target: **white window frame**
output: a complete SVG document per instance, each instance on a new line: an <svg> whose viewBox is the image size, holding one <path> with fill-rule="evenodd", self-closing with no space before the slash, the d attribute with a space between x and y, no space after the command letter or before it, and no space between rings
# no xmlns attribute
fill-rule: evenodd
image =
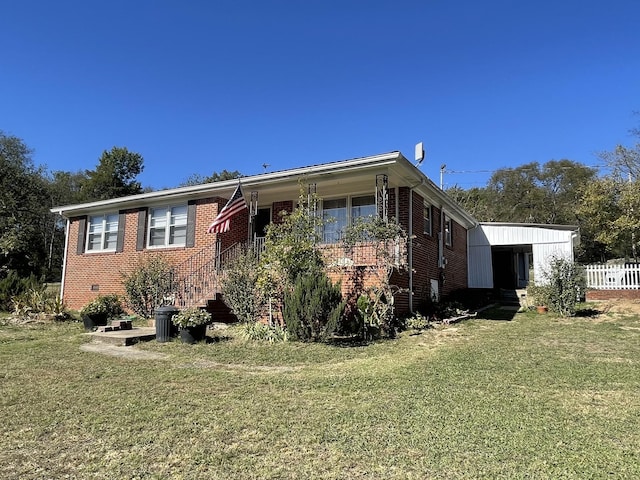
<svg viewBox="0 0 640 480"><path fill-rule="evenodd" d="M423 205L423 220L424 224L423 229L423 234L431 236L432 234L432 205L425 201Z"/></svg>
<svg viewBox="0 0 640 480"><path fill-rule="evenodd" d="M356 218L366 218L377 214L375 203L375 194L364 193L353 195L329 198L322 200L321 210L321 214L323 221L333 217L325 217L325 206L326 202L338 201L342 200L345 202L345 206L340 208L345 208L345 221L343 227L339 230L333 229L329 232L326 232L326 223L323 227L321 234L322 243L327 244L331 244L338 243L342 238L344 230L347 226L352 225ZM353 202L354 199L364 198L362 197L371 197L372 203L367 205L373 207L371 215L356 215L353 209L365 205L361 205L354 207ZM325 239L327 234L333 234L339 237L328 241ZM335 225L335 223L331 223L330 225Z"/></svg>
<svg viewBox="0 0 640 480"><path fill-rule="evenodd" d="M149 249L164 248L186 247L188 221L188 204L180 204L178 205L170 205L150 207L148 213L147 240L147 245ZM152 230L164 229L163 240L162 244L152 245ZM172 241L173 233L178 228L184 228L184 234L180 236L181 242ZM164 219L162 215L153 216L157 212L159 212L164 209ZM178 211L179 209L184 211Z"/></svg>
<svg viewBox="0 0 640 480"><path fill-rule="evenodd" d="M85 248L85 252L91 253L106 252L115 252L117 248L117 240L119 224L119 214L117 213L106 213L98 215L90 215L87 219L87 230ZM99 238L99 247L95 247L98 242L92 242L92 238ZM114 247L107 247L111 241Z"/></svg>
<svg viewBox="0 0 640 480"><path fill-rule="evenodd" d="M444 220L444 227L445 245L449 247L453 246L452 245L453 235L452 231L453 227L453 223L451 218L447 215L445 215Z"/></svg>

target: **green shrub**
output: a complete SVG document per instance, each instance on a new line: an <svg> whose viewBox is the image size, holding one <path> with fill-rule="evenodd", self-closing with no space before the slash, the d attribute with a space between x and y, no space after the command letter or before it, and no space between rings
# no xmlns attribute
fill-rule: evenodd
<svg viewBox="0 0 640 480"><path fill-rule="evenodd" d="M82 307L80 311L80 315L106 315L107 318L115 317L124 313L121 300L118 296L114 294L108 295L99 295L90 302Z"/></svg>
<svg viewBox="0 0 640 480"><path fill-rule="evenodd" d="M575 316L576 310L576 306L579 301L585 286L585 281L583 273L579 267L575 263L565 259L555 257L549 263L549 270L545 276L548 281L546 287L546 291L549 310L559 314L564 317Z"/></svg>
<svg viewBox="0 0 640 480"><path fill-rule="evenodd" d="M283 316L287 330L293 339L304 341L324 341L335 331L345 306L342 298L340 284L333 285L327 275L321 269L305 275L298 276L291 291L285 293L283 309Z"/></svg>
<svg viewBox="0 0 640 480"><path fill-rule="evenodd" d="M142 262L131 272L123 275L123 283L126 295L125 301L132 311L144 318L152 318L155 308L163 304L163 299L169 295L171 288L171 275L172 271L171 267L163 257L159 256L154 256Z"/></svg>
<svg viewBox="0 0 640 480"><path fill-rule="evenodd" d="M258 261L255 254L252 250L248 249L233 261L232 265L225 270L225 274L222 283L222 293L224 302L240 322L253 322L257 319L263 303L262 298L262 293L257 287L258 269Z"/></svg>
<svg viewBox="0 0 640 480"><path fill-rule="evenodd" d="M44 288L43 284L39 281L35 275L31 275L28 277L20 277L16 271L11 270L7 274L0 282L0 311L11 311L15 310L13 301L14 297L19 297L26 292L30 290L39 291Z"/></svg>
<svg viewBox="0 0 640 480"><path fill-rule="evenodd" d="M282 342L288 341L289 337L287 330L277 325L275 326L271 326L258 322L251 323L246 323L242 325L241 335L245 340L252 341L268 341L269 343Z"/></svg>
<svg viewBox="0 0 640 480"><path fill-rule="evenodd" d="M417 312L413 316L407 319L406 324L407 328L419 331L424 330L430 328L430 323L429 318Z"/></svg>
<svg viewBox="0 0 640 480"><path fill-rule="evenodd" d="M173 324L180 328L192 327L207 324L211 322L212 318L211 314L205 310L197 307L190 307L172 316L172 320Z"/></svg>

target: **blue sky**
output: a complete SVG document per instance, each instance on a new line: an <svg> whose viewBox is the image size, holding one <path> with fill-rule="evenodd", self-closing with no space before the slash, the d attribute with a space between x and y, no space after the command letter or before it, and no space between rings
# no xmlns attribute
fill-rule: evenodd
<svg viewBox="0 0 640 480"><path fill-rule="evenodd" d="M412 161L416 142L423 141L427 154L421 169L438 184L440 166L446 163L445 186L484 186L489 174L479 172L566 157L590 166L601 164L595 153L637 141L627 131L640 124L633 112L640 110L640 3L636 0L544 0L302 1L109 0L7 1L2 7L0 91L0 130L21 138L35 151L33 161L54 170L94 169L103 150L122 145L143 155L146 168L139 178L143 185L158 188L173 187L195 172L205 175L225 169L251 174L283 169L400 150Z"/></svg>

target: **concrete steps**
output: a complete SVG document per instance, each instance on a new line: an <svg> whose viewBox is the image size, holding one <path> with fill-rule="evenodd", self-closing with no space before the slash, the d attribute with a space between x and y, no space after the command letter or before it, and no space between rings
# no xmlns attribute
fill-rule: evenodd
<svg viewBox="0 0 640 480"><path fill-rule="evenodd" d="M118 346L126 346L133 345L139 342L154 340L156 337L156 331L155 327L134 327L130 329L124 330L98 331L85 334L91 337L92 341L102 342Z"/></svg>

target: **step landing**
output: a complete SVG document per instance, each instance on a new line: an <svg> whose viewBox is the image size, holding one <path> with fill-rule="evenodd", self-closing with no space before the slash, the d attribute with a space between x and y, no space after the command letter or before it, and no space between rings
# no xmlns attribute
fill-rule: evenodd
<svg viewBox="0 0 640 480"><path fill-rule="evenodd" d="M127 346L135 344L142 341L148 341L156 339L156 331L155 327L133 327L132 329L100 332L100 331L87 333L86 335L90 336L93 341L97 341L119 346Z"/></svg>

